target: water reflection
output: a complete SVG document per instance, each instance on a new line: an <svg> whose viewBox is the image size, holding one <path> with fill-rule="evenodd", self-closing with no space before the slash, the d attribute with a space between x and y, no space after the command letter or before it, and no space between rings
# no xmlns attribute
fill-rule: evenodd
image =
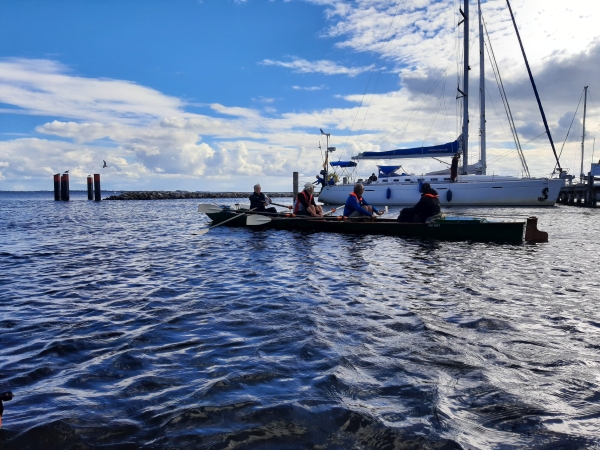
<svg viewBox="0 0 600 450"><path fill-rule="evenodd" d="M575 209L480 209L472 214L539 215L541 229L550 232L550 242L533 246L429 241L402 238L252 230L219 227L200 237L190 233L209 222L196 212L197 201L117 202L57 204L35 195L0 202L0 322L2 349L0 391L12 389L16 397L6 408L0 438L2 448L90 448L92 444L116 448L381 448L592 448L599 445L598 380L600 317L596 306L598 251L588 243L596 240L598 212ZM572 251L587 264L573 263Z"/></svg>

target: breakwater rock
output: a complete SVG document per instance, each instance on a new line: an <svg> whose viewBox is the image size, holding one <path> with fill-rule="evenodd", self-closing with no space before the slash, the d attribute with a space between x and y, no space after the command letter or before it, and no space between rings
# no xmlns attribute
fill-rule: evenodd
<svg viewBox="0 0 600 450"><path fill-rule="evenodd" d="M105 198L105 200L155 200L178 199L202 199L225 198L248 198L251 194L251 192L199 192L177 191L127 191ZM287 193L264 193L271 198L294 197L292 192Z"/></svg>

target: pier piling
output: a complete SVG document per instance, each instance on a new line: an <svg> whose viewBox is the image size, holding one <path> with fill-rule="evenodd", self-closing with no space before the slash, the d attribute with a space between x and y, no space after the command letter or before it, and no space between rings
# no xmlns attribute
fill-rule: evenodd
<svg viewBox="0 0 600 450"><path fill-rule="evenodd" d="M70 199L69 179L69 175L66 173L61 176L61 199L64 201L69 201Z"/></svg>
<svg viewBox="0 0 600 450"><path fill-rule="evenodd" d="M94 199L93 194L93 179L91 175L88 175L87 178L87 188L88 200L92 200Z"/></svg>
<svg viewBox="0 0 600 450"><path fill-rule="evenodd" d="M293 201L295 202L299 191L298 184L298 172L293 172Z"/></svg>
<svg viewBox="0 0 600 450"><path fill-rule="evenodd" d="M54 174L54 200L56 201L60 201L61 199L61 179L60 174Z"/></svg>
<svg viewBox="0 0 600 450"><path fill-rule="evenodd" d="M100 202L101 200L101 191L100 178L100 174L94 174L94 179L95 201Z"/></svg>

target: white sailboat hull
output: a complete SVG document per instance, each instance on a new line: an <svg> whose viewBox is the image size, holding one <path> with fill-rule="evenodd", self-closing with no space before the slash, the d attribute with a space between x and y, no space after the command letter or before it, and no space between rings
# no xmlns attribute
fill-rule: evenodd
<svg viewBox="0 0 600 450"><path fill-rule="evenodd" d="M381 179L373 183L366 183L363 197L371 204L378 206L411 206L417 203L420 198L419 183L423 182L430 183L432 187L438 191L441 206L553 206L557 200L561 187L565 184L563 179L525 178L505 177L478 175L467 175L462 177L455 183L441 177L417 176L404 176L391 179ZM353 188L352 184L340 185L324 187L318 197L319 201L326 204L340 205L345 203Z"/></svg>

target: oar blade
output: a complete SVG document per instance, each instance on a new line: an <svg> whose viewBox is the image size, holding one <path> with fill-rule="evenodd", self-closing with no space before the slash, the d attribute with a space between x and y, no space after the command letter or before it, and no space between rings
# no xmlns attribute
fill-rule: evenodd
<svg viewBox="0 0 600 450"><path fill-rule="evenodd" d="M261 225L271 222L271 218L266 216L256 215L248 215L246 221L246 225L250 226L254 226Z"/></svg>
<svg viewBox="0 0 600 450"><path fill-rule="evenodd" d="M203 235L207 233L211 229L209 228L205 228L196 231L191 234L194 235Z"/></svg>
<svg viewBox="0 0 600 450"><path fill-rule="evenodd" d="M212 204L199 204L198 207L198 212L205 213L217 213L223 211L221 210L223 209L216 205Z"/></svg>

